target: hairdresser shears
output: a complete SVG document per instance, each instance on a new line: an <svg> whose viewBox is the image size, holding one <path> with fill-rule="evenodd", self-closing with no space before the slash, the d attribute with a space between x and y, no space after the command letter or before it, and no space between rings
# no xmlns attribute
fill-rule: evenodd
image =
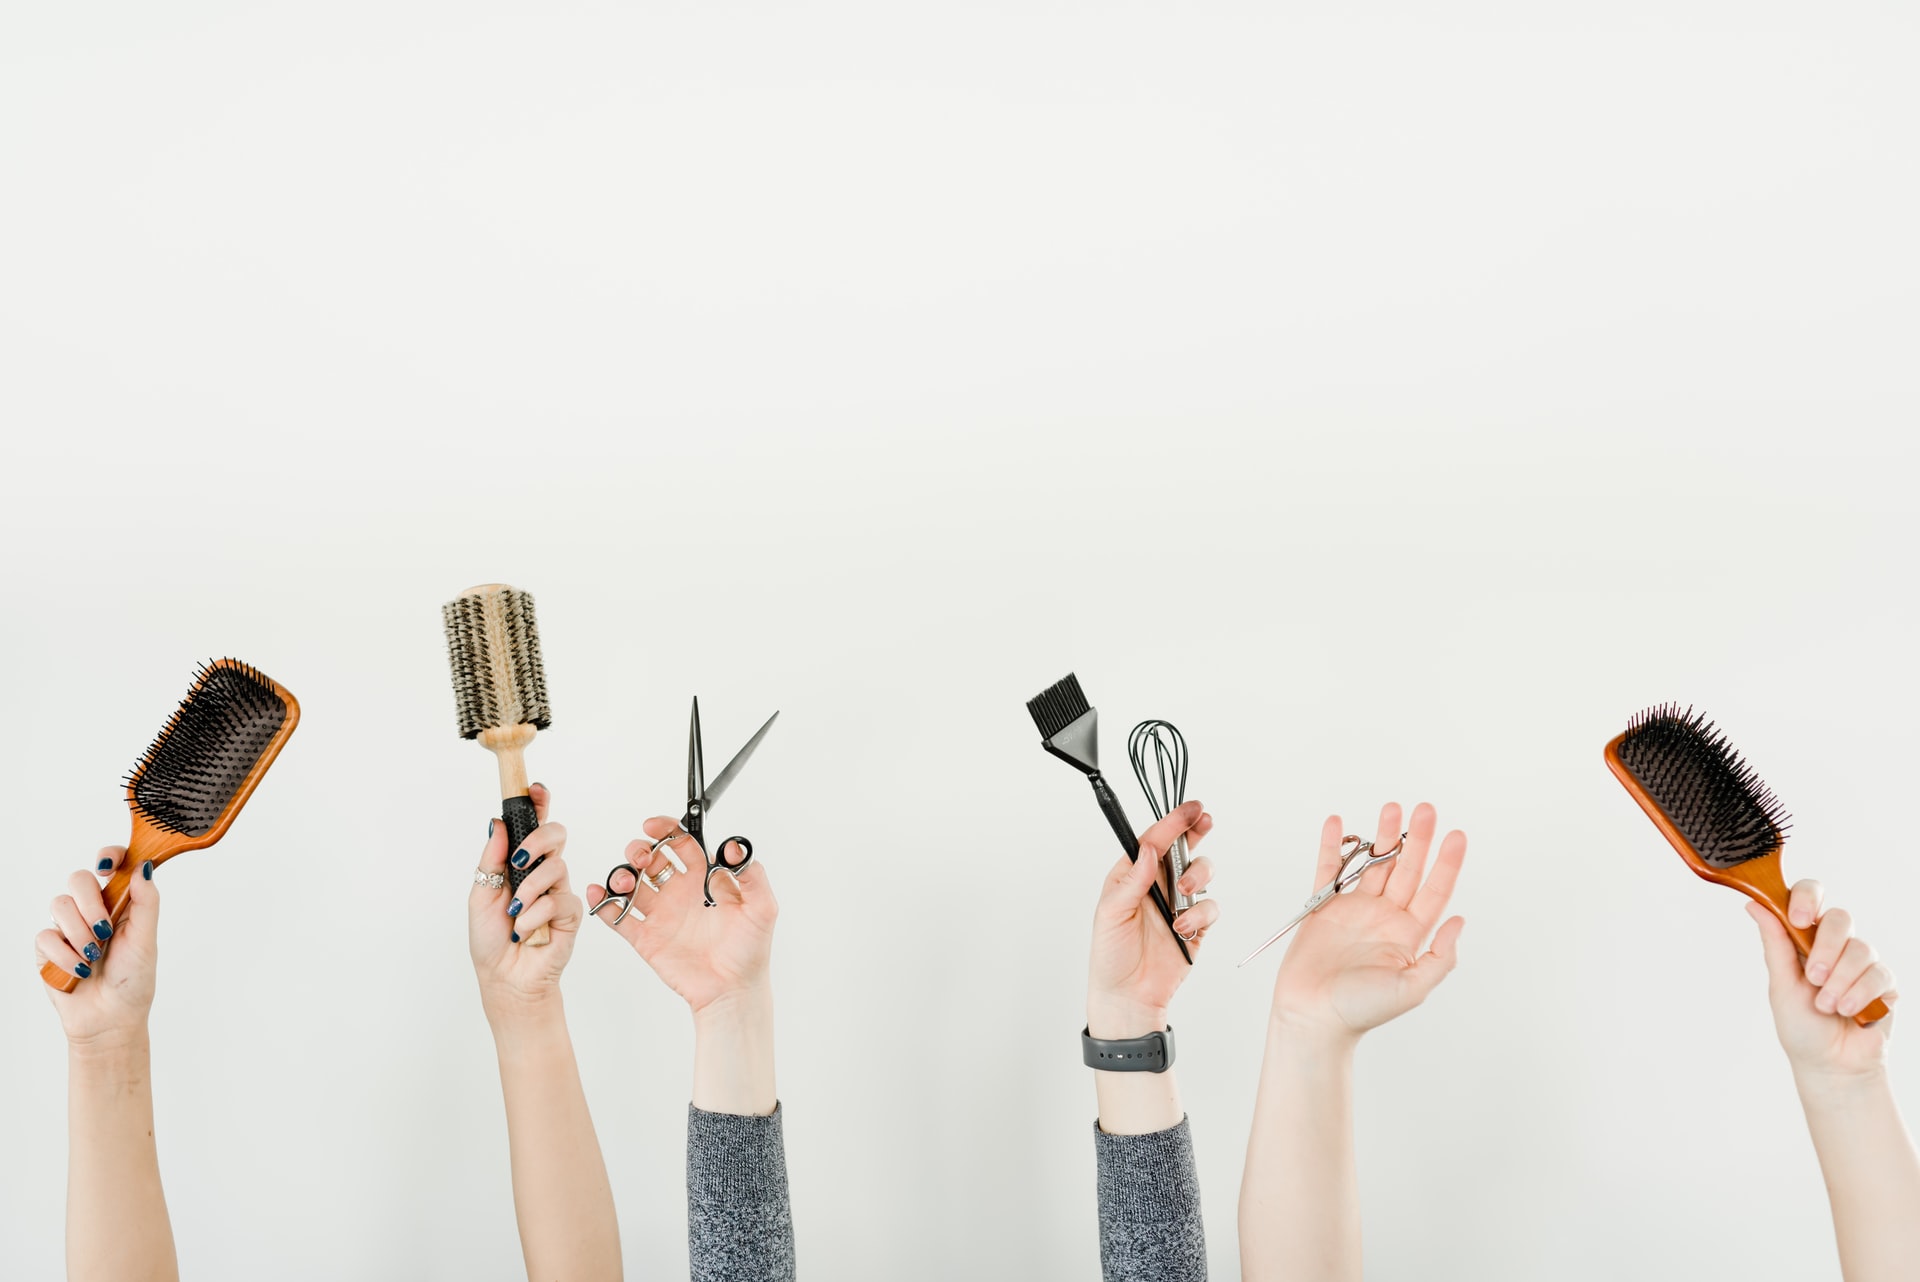
<svg viewBox="0 0 1920 1282"><path fill-rule="evenodd" d="M1376 852L1375 843L1350 835L1343 838L1339 862L1332 880L1316 890L1299 913L1238 963L1242 967L1289 933L1338 894L1349 889L1373 866L1396 858L1401 851L1408 834L1403 832L1393 846L1385 852Z"/></svg>
<svg viewBox="0 0 1920 1282"><path fill-rule="evenodd" d="M591 910L596 914L609 903L619 903L620 913L611 921L617 925L632 908L632 899L642 884L658 894L676 870L684 874L686 866L673 851L672 843L689 835L704 850L707 863L703 888L705 906L715 906L710 884L716 871L732 876L752 861L752 844L745 836L730 836L711 847L705 838L704 817L724 793L765 736L779 713L770 716L709 785L706 781L698 699L693 698L688 755L687 808L676 831L654 841L649 854L664 850L673 866L652 877L628 862L614 866L603 883L608 895ZM613 877L622 871L630 875L636 884L624 894L614 892ZM734 847L734 854L729 858L728 847Z"/></svg>

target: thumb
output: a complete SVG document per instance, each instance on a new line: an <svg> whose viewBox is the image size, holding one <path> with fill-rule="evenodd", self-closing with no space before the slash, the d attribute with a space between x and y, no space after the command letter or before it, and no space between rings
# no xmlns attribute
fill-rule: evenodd
<svg viewBox="0 0 1920 1282"><path fill-rule="evenodd" d="M1143 842L1138 845L1138 856L1131 864L1117 863L1099 902L1102 913L1114 917L1125 917L1132 913L1147 895L1156 878L1159 866L1159 852L1150 844Z"/></svg>
<svg viewBox="0 0 1920 1282"><path fill-rule="evenodd" d="M156 941L160 902L159 891L153 880L155 869L150 860L132 869L129 885L129 901L121 930L150 947Z"/></svg>
<svg viewBox="0 0 1920 1282"><path fill-rule="evenodd" d="M1756 922L1761 935L1764 957L1772 985L1790 987L1805 980L1797 948L1788 932L1769 911L1759 904L1751 901L1746 904L1746 912Z"/></svg>
<svg viewBox="0 0 1920 1282"><path fill-rule="evenodd" d="M1443 923L1436 932L1429 951L1422 955L1406 973L1406 978L1421 1001L1455 968L1458 960L1458 941L1464 927L1464 918L1456 915Z"/></svg>

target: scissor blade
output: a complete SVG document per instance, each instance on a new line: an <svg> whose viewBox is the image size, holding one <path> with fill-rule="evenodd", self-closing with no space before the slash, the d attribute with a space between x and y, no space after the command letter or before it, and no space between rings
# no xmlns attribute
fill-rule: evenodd
<svg viewBox="0 0 1920 1282"><path fill-rule="evenodd" d="M1236 968L1243 967L1256 958L1263 952L1288 934L1309 916L1313 910L1311 908L1302 912L1256 948L1238 963Z"/></svg>
<svg viewBox="0 0 1920 1282"><path fill-rule="evenodd" d="M702 742L697 695L692 700L687 773L687 796L689 805L705 796L704 777L704 765L702 757Z"/></svg>
<svg viewBox="0 0 1920 1282"><path fill-rule="evenodd" d="M707 789L705 796L706 803L709 808L721 797L733 779L751 756L774 722L779 714L777 710L734 756Z"/></svg>

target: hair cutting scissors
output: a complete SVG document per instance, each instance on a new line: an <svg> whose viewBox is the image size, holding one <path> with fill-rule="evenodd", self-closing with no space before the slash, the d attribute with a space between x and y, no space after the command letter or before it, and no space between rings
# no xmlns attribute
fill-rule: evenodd
<svg viewBox="0 0 1920 1282"><path fill-rule="evenodd" d="M672 851L672 842L689 835L705 854L707 863L703 888L705 906L716 906L711 891L712 876L721 870L732 876L752 861L752 843L743 836L731 835L712 847L706 842L704 818L753 754L779 714L775 711L728 763L710 785L706 782L698 697L693 700L688 754L687 807L677 830L652 842L652 854L665 849L671 862L683 873L687 868ZM657 894L674 874L674 868L664 868L656 878L630 863L621 863L612 869L603 883L608 895L591 910L595 914L609 903L619 903L621 912L612 920L615 925L632 909L632 900L642 883ZM613 891L613 877L624 871L634 878L635 885L624 894ZM734 848L733 858L726 853L729 845Z"/></svg>
<svg viewBox="0 0 1920 1282"><path fill-rule="evenodd" d="M1336 895L1350 888L1373 866L1394 859L1402 850L1408 834L1403 832L1392 848L1383 853L1375 853L1375 843L1350 835L1343 838L1339 862L1332 880L1316 890L1299 913L1237 964L1242 967L1285 936Z"/></svg>

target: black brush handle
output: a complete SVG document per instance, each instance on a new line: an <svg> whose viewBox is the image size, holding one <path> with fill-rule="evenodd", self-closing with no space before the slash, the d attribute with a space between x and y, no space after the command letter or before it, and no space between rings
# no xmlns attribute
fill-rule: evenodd
<svg viewBox="0 0 1920 1282"><path fill-rule="evenodd" d="M507 827L509 839L509 862L507 874L511 885L517 891L525 877L544 862L544 856L531 860L525 868L513 867L510 856L518 851L527 838L538 825L536 810L529 795L522 795L502 799L502 818ZM549 927L538 926L523 939L526 944L540 947L550 941Z"/></svg>
<svg viewBox="0 0 1920 1282"><path fill-rule="evenodd" d="M509 861L538 825L536 811L529 795L505 798L502 803L502 819L506 826L509 840L508 847ZM516 890L528 874L543 861L543 857L531 861L526 868L514 867L510 861L507 871L508 881Z"/></svg>
<svg viewBox="0 0 1920 1282"><path fill-rule="evenodd" d="M1137 861L1139 853L1138 838L1118 799L1100 774L1096 773L1089 776L1097 802L1130 861ZM1191 965L1193 960L1185 942L1173 927L1174 914L1160 889L1157 869L1155 880L1150 889L1152 899L1166 923L1183 958Z"/></svg>

